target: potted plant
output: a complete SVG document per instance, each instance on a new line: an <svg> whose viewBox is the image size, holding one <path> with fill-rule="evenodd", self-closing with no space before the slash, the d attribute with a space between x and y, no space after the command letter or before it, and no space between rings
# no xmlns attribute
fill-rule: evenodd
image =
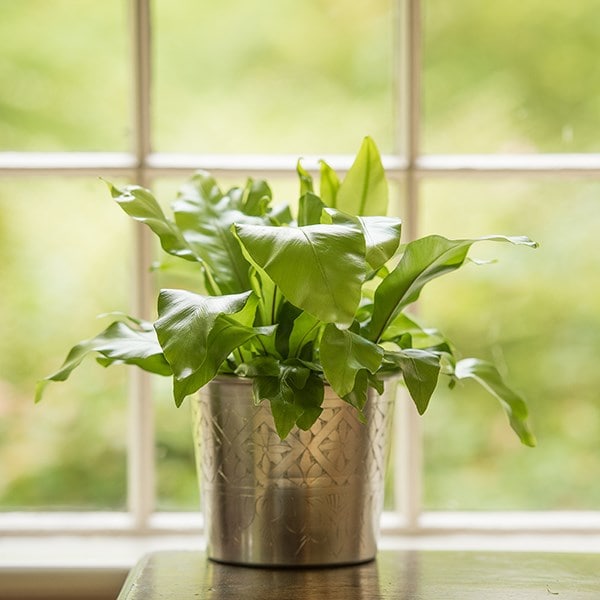
<svg viewBox="0 0 600 600"><path fill-rule="evenodd" d="M432 234L401 245L401 220L387 215L388 193L384 170L375 143L367 136L342 182L329 165L321 160L319 194L311 176L298 161L300 192L295 218L288 205L274 206L267 182L251 180L224 193L208 172L198 172L181 188L172 206L174 219L166 217L152 193L138 186L116 187L109 184L111 195L128 215L147 226L158 236L163 250L196 270L192 289L162 289L158 296L158 318L152 323L123 315L97 336L74 346L59 370L38 383L37 401L49 381L64 381L87 354L96 354L100 365L131 364L150 372L172 377L175 405L194 395L194 429L203 448L199 461L211 558L245 564L328 564L358 562L374 558L380 508L385 439L396 381L402 380L420 413L424 413L441 376L452 386L459 380L473 379L499 400L521 442L534 446L524 399L506 385L494 365L474 358L458 359L453 346L439 331L422 326L406 312L429 281L461 268L473 243L492 240L533 247L537 244L525 237L494 236L453 240Z"/></svg>

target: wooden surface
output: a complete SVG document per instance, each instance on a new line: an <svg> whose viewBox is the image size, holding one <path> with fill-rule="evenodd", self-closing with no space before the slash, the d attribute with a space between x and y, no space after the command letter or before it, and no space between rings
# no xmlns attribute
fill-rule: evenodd
<svg viewBox="0 0 600 600"><path fill-rule="evenodd" d="M161 552L148 555L132 570L117 600L236 600L352 600L356 599L375 600L510 600L515 599L600 600L600 555L579 554L405 551L382 551L375 562L357 566L316 569L264 569L223 565L211 562L201 552Z"/></svg>

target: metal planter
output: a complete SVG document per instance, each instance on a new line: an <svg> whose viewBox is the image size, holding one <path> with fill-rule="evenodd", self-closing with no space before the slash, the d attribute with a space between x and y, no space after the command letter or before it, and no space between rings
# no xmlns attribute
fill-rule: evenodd
<svg viewBox="0 0 600 600"><path fill-rule="evenodd" d="M253 405L250 381L232 377L222 377L203 388L193 404L194 435L205 522L208 555L213 560L235 564L269 566L297 566L351 564L372 560L375 556L383 498L384 472L395 386L390 383L383 397L373 392L365 409L367 425L358 422L356 411L326 387L322 416L308 432L294 429L283 442L276 433L269 407Z"/></svg>

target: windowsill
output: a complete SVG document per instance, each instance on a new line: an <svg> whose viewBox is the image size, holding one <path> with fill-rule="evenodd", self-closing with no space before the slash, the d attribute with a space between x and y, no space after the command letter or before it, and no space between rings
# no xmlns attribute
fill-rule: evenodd
<svg viewBox="0 0 600 600"><path fill-rule="evenodd" d="M144 554L164 550L204 550L204 538L187 535L123 535L115 537L95 536L69 536L61 535L21 536L3 536L0 540L0 575L6 571L64 569L92 569L121 571L130 569ZM584 553L600 553L600 534L552 534L513 533L499 534L472 533L426 534L389 535L382 536L378 547L387 550L414 550L515 551Z"/></svg>
<svg viewBox="0 0 600 600"><path fill-rule="evenodd" d="M23 599L80 598L84 593L86 598L114 598L123 583L128 572L145 554L162 550L204 550L204 539L199 535L176 535L168 534L104 536L100 535L26 535L4 536L0 538L0 598L18 597ZM600 553L600 534L572 533L462 533L425 533L383 536L379 544L380 550L409 550L539 552Z"/></svg>

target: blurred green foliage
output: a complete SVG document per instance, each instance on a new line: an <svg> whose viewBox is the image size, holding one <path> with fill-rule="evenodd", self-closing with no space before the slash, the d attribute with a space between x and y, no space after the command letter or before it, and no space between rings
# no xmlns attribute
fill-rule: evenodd
<svg viewBox="0 0 600 600"><path fill-rule="evenodd" d="M432 509L597 508L600 501L600 421L596 356L600 355L599 282L599 184L583 180L444 180L423 180L421 231L461 237L495 233L527 234L541 242L541 249L531 253L495 248L498 264L471 267L434 286L423 298L419 315L436 322L469 353L484 354L499 362L530 401L539 447L531 451L516 443L496 406L467 384L449 394L441 388L424 418L426 467L425 504ZM72 343L97 331L96 313L130 309L129 226L97 179L2 177L0 190L0 508L124 508L127 380L124 368L103 369L91 363L63 386L54 386L40 406L31 404L35 379L55 369ZM266 6L258 0L225 0L219 3L154 0L153 145L159 152L353 154L364 134L372 135L384 153L397 147L394 32L393 1L308 0L302 3L285 0ZM592 1L533 0L501 2L424 0L423 150L429 153L526 152L597 152L600 126L597 3ZM123 0L0 1L0 151L121 151L129 149L132 82L127 2ZM198 507L187 408L175 412L166 380L155 383L159 507L171 509ZM156 182L168 202L179 182ZM283 180L276 197L289 200L290 183ZM401 187L394 186L394 196L401 207ZM170 274L159 272L157 286ZM457 410L471 416L454 420Z"/></svg>

